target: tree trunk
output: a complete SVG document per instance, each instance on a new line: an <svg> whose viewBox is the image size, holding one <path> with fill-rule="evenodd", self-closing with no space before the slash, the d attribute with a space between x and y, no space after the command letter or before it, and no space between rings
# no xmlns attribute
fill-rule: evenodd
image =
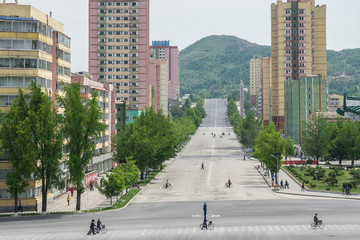
<svg viewBox="0 0 360 240"><path fill-rule="evenodd" d="M81 194L82 190L80 189L81 183L82 182L77 182L77 196L76 207L76 211L80 211L81 205Z"/></svg>
<svg viewBox="0 0 360 240"><path fill-rule="evenodd" d="M17 213L18 211L18 195L16 192L14 200L15 201L14 203L15 209L14 207L14 212Z"/></svg>
<svg viewBox="0 0 360 240"><path fill-rule="evenodd" d="M317 161L317 166L319 166L319 157L316 157Z"/></svg>
<svg viewBox="0 0 360 240"><path fill-rule="evenodd" d="M339 164L341 167L342 161L342 157L340 157L339 160Z"/></svg>
<svg viewBox="0 0 360 240"><path fill-rule="evenodd" d="M160 171L164 170L163 169L163 164L161 164L160 167Z"/></svg>
<svg viewBox="0 0 360 240"><path fill-rule="evenodd" d="M352 159L351 165L354 166L354 162L355 156L353 156Z"/></svg>
<svg viewBox="0 0 360 240"><path fill-rule="evenodd" d="M47 190L45 180L43 177L42 182L42 212L45 213L46 213L47 207Z"/></svg>
<svg viewBox="0 0 360 240"><path fill-rule="evenodd" d="M143 180L144 179L143 176L144 171L141 170L141 175L140 179Z"/></svg>
<svg viewBox="0 0 360 240"><path fill-rule="evenodd" d="M112 207L112 196L110 196L110 203Z"/></svg>

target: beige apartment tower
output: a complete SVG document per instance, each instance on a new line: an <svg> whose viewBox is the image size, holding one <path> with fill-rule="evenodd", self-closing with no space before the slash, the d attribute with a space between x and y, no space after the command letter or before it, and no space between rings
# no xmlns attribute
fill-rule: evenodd
<svg viewBox="0 0 360 240"><path fill-rule="evenodd" d="M278 1L271 5L271 87L271 119L277 124L278 130L284 130L285 116L285 90L284 86L286 80L300 81L310 76L316 76L322 79L326 79L327 70L326 49L326 6L315 5L315 0L287 0L286 2Z"/></svg>
<svg viewBox="0 0 360 240"><path fill-rule="evenodd" d="M262 58L254 58L250 60L250 88L250 98L251 106L255 108L258 113L261 114L261 109L262 105L261 101L262 93L261 95L262 67Z"/></svg>
<svg viewBox="0 0 360 240"><path fill-rule="evenodd" d="M262 91L261 90L262 98L261 96L262 101L262 121L264 126L266 126L266 124L270 122L271 116L271 57L265 57L267 58L262 58L262 77L261 75L262 82L261 80L262 87L261 85Z"/></svg>

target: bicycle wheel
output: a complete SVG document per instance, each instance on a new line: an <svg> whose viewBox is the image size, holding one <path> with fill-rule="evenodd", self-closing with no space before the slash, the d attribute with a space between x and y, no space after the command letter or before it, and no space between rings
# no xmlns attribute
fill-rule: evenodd
<svg viewBox="0 0 360 240"><path fill-rule="evenodd" d="M320 229L323 229L324 228L324 224L322 223L321 223L318 225Z"/></svg>
<svg viewBox="0 0 360 240"><path fill-rule="evenodd" d="M208 229L210 229L210 230L214 229L214 225L212 223L208 225Z"/></svg>
<svg viewBox="0 0 360 240"><path fill-rule="evenodd" d="M107 228L103 227L101 230L101 234L102 232L103 234L107 233Z"/></svg>
<svg viewBox="0 0 360 240"><path fill-rule="evenodd" d="M314 223L312 223L311 226L312 229L315 229L316 228L316 224Z"/></svg>
<svg viewBox="0 0 360 240"><path fill-rule="evenodd" d="M168 187L170 189L172 189L172 185L170 183Z"/></svg>

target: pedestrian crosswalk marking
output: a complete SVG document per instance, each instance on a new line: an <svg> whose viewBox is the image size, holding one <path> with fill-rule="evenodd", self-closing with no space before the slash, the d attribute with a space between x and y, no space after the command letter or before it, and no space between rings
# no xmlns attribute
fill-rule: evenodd
<svg viewBox="0 0 360 240"><path fill-rule="evenodd" d="M338 232L357 231L360 229L360 225L352 224L336 224L326 225L323 230L318 228L314 229L311 229L310 224L304 224L300 225L257 225L253 226L249 225L235 226L217 226L212 230L201 230L200 227L174 228L165 228L121 230L108 230L108 234L98 234L92 238L97 239L118 239L120 235L124 239L139 239L139 235L143 239L149 237L154 237L161 238L168 235L170 240L172 236L199 236L199 234L202 236L214 235L215 236L219 234L230 233L238 235L249 233L254 234L260 234L269 233L278 235L279 234L295 232L301 233L306 231L309 235L313 232L322 231L333 231ZM55 239L65 239L69 240L74 239L88 239L86 235L87 231L80 232L50 233L40 234L42 233L34 234L28 234L20 232L17 235L13 234L10 236L2 236L2 239L11 240L30 240L34 239L38 240L42 240L46 239L50 240Z"/></svg>

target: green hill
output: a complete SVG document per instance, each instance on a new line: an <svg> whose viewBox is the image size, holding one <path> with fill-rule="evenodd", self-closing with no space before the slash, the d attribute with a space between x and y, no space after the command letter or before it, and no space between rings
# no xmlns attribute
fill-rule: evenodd
<svg viewBox="0 0 360 240"><path fill-rule="evenodd" d="M206 37L198 41L181 51L179 55L181 94L190 93L203 93L210 97L225 97L230 91L238 91L241 79L244 81L245 86L249 87L249 60L255 56L263 57L270 56L271 52L270 46L264 46L249 42L234 36L216 35ZM350 49L337 52L338 51L328 50L328 64L329 86L329 92L342 94L346 92L353 95L357 94L358 90L355 86L360 86L360 80L357 76L360 72L360 61L356 61L360 56L360 49Z"/></svg>

